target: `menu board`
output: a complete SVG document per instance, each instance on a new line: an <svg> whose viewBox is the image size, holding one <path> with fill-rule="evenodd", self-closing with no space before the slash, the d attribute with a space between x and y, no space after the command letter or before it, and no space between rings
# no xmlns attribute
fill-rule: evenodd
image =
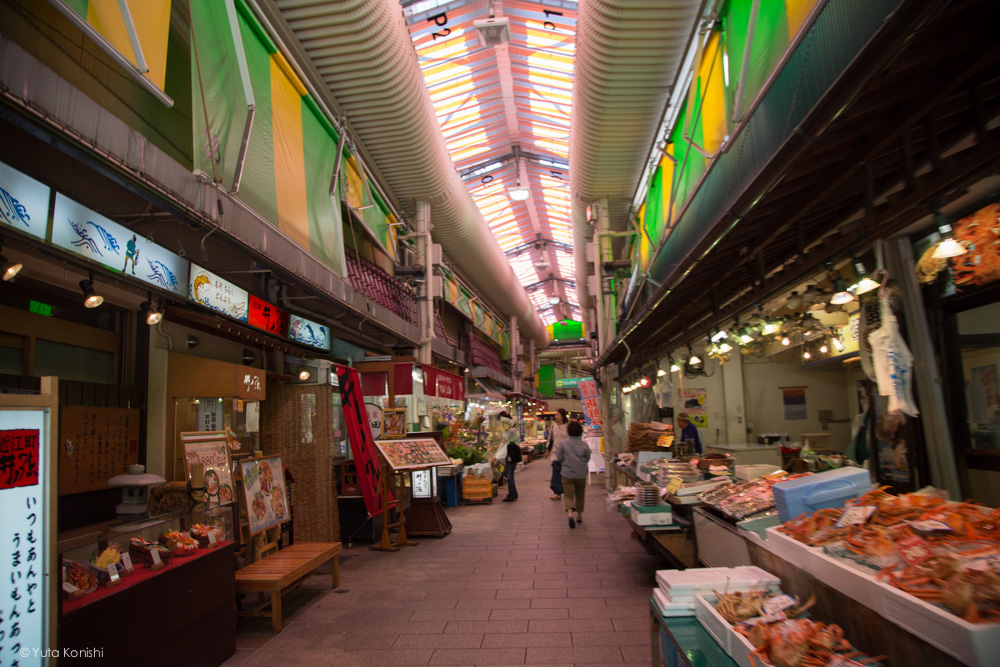
<svg viewBox="0 0 1000 667"><path fill-rule="evenodd" d="M450 459L432 437L419 439L377 440L375 444L391 468L396 471L405 470L419 469L451 464Z"/></svg>
<svg viewBox="0 0 1000 667"><path fill-rule="evenodd" d="M290 509L288 505L281 456L271 456L255 460L240 461L249 527L249 532L251 536L290 520Z"/></svg>
<svg viewBox="0 0 1000 667"><path fill-rule="evenodd" d="M58 467L59 471L58 494L65 495L109 488L108 479L114 476L127 473L129 465L137 463L140 413L138 409L72 406L62 406L59 412Z"/></svg>
<svg viewBox="0 0 1000 667"><path fill-rule="evenodd" d="M202 465L206 494L205 503L207 507L213 507L233 502L235 498L228 447L224 432L186 432L181 434L184 451L186 472L188 480L192 481L192 466Z"/></svg>
<svg viewBox="0 0 1000 667"><path fill-rule="evenodd" d="M47 464L46 414L40 410L2 410L0 414L0 504L3 508L0 518L0 578L4 583L5 592L0 602L0 665L18 664L23 666L43 664L41 654L38 650L25 652L25 648L35 649L45 646L46 584L42 581L49 573L46 568L49 547L46 523L50 479L46 473Z"/></svg>

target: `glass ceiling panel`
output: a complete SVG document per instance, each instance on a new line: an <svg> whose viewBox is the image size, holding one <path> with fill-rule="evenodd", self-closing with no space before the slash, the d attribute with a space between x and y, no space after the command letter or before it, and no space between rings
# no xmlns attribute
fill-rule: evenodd
<svg viewBox="0 0 1000 667"><path fill-rule="evenodd" d="M401 1L418 59L446 144L471 196L504 252L509 252L510 265L523 286L534 286L529 298L547 324L555 320L548 302L551 296L565 297L577 312L577 292L562 281L575 281L575 265L570 249L573 241L568 158L577 4L571 0L506 0L495 4L495 16L509 19L510 42L493 47L481 46L473 21L489 17L488 0L428 0L419 2ZM507 190L518 185L529 189L530 197L524 201L511 201ZM537 239L554 240L538 245Z"/></svg>

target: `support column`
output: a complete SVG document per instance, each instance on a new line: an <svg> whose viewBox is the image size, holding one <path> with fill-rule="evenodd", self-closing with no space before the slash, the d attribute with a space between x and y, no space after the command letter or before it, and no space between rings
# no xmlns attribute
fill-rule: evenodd
<svg viewBox="0 0 1000 667"><path fill-rule="evenodd" d="M517 351L520 344L520 340L516 317L509 318L510 344L510 352L511 376L515 384L514 391L521 392L520 381L520 357Z"/></svg>
<svg viewBox="0 0 1000 667"><path fill-rule="evenodd" d="M417 262L424 267L425 280L418 294L418 313L419 329L421 333L417 357L420 363L430 365L432 361L432 342L435 338L434 325L434 280L431 250L430 224L431 210L430 203L425 200L417 200L415 222L416 229L417 257Z"/></svg>
<svg viewBox="0 0 1000 667"><path fill-rule="evenodd" d="M610 223L608 199L601 197L598 208L598 231L595 236L596 248L596 259L595 270L601 290L599 297L602 316L599 325L599 337L602 342L601 351L615 336L614 325L615 315L613 307L613 296L605 294L603 287L603 264L614 260L610 235Z"/></svg>
<svg viewBox="0 0 1000 667"><path fill-rule="evenodd" d="M942 385L923 301L916 278L915 264L909 239L898 238L885 243L886 257L891 276L901 288L903 309L906 320L907 341L914 357L914 376L917 393L920 399L919 406L930 473L930 483L949 492L951 498L957 500L963 498L956 470L954 449L945 412ZM919 485L924 485L925 481L918 480Z"/></svg>

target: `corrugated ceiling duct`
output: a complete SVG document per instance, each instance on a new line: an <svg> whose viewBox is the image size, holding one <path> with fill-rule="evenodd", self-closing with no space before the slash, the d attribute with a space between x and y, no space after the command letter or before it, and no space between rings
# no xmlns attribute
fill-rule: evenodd
<svg viewBox="0 0 1000 667"><path fill-rule="evenodd" d="M351 2L331 2L327 0L277 0L273 3L312 61L320 76L342 108L395 195L400 198L427 198L432 204L433 239L482 294L507 316L516 316L523 337L533 339L538 347L548 346L548 333L483 218L465 188L446 148L400 7L396 0L355 0ZM267 15L269 0L258 0L255 4Z"/></svg>
<svg viewBox="0 0 1000 667"><path fill-rule="evenodd" d="M570 153L570 175L572 191L575 257L578 295L584 308L590 304L586 280L585 244L592 239L593 230L586 220L585 210L590 201L607 196L612 228L623 229L627 226L631 198L640 179L645 177L643 170L686 50L702 13L704 2L700 0L589 0L579 4Z"/></svg>

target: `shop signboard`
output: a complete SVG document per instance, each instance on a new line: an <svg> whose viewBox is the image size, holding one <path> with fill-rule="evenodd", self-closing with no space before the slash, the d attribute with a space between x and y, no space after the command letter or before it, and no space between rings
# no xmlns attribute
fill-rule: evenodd
<svg viewBox="0 0 1000 667"><path fill-rule="evenodd" d="M234 501L234 487L232 478L229 449L224 431L216 432L191 432L181 433L184 452L187 477L192 483L202 481L192 478L193 467L200 466L204 481L206 497L205 503L209 508Z"/></svg>
<svg viewBox="0 0 1000 667"><path fill-rule="evenodd" d="M250 535L255 535L263 531L281 524L291 519L285 484L284 469L280 456L271 456L260 459L244 460L240 462L249 530Z"/></svg>
<svg viewBox="0 0 1000 667"><path fill-rule="evenodd" d="M278 336L285 338L288 334L289 316L287 312L253 295L249 295L249 305L248 324Z"/></svg>
<svg viewBox="0 0 1000 667"><path fill-rule="evenodd" d="M580 381L577 386L579 391L586 424L593 427L599 428L603 426L603 422L598 395L596 380L591 379Z"/></svg>
<svg viewBox="0 0 1000 667"><path fill-rule="evenodd" d="M3 556L0 560L0 577L5 584L5 593L0 604L0 636L5 637L1 664L43 665L42 652L47 645L45 634L48 586L45 582L53 575L48 569L50 544L48 540L48 506L50 496L46 447L46 413L40 410L2 410L0 414L0 456L11 463L0 468L0 503L4 509L0 518L0 539L3 545Z"/></svg>
<svg viewBox="0 0 1000 667"><path fill-rule="evenodd" d="M244 290L201 267L191 264L189 287L189 295L190 299L210 309L233 318L241 322L247 322L248 316L249 293Z"/></svg>
<svg viewBox="0 0 1000 667"><path fill-rule="evenodd" d="M584 378L578 377L574 377L570 378L559 378L555 380L555 384L556 388L578 388L579 384L584 380Z"/></svg>
<svg viewBox="0 0 1000 667"><path fill-rule="evenodd" d="M41 239L45 239L47 228L50 188L42 183L0 162L0 219L13 228Z"/></svg>
<svg viewBox="0 0 1000 667"><path fill-rule="evenodd" d="M331 341L329 329L326 325L321 324L293 314L289 318L289 330L288 337L292 340L298 343L323 350L329 351L331 346Z"/></svg>
<svg viewBox="0 0 1000 667"><path fill-rule="evenodd" d="M385 479L381 476L379 457L369 425L367 412L362 390L359 372L355 369L337 365L336 371L347 433L353 454L359 484L369 516L376 516L384 511L383 499L386 495L392 502L392 493L384 494Z"/></svg>
<svg viewBox="0 0 1000 667"><path fill-rule="evenodd" d="M450 459L433 438L422 438L420 439L408 439L380 440L375 442L376 446L392 469L396 471L405 470L414 470L451 464Z"/></svg>
<svg viewBox="0 0 1000 667"><path fill-rule="evenodd" d="M189 262L170 251L144 239L139 239L136 233L76 202L61 193L57 193L55 199L51 240L54 245L98 263L115 272L132 277L183 297L187 296L188 289L183 282L188 273Z"/></svg>

